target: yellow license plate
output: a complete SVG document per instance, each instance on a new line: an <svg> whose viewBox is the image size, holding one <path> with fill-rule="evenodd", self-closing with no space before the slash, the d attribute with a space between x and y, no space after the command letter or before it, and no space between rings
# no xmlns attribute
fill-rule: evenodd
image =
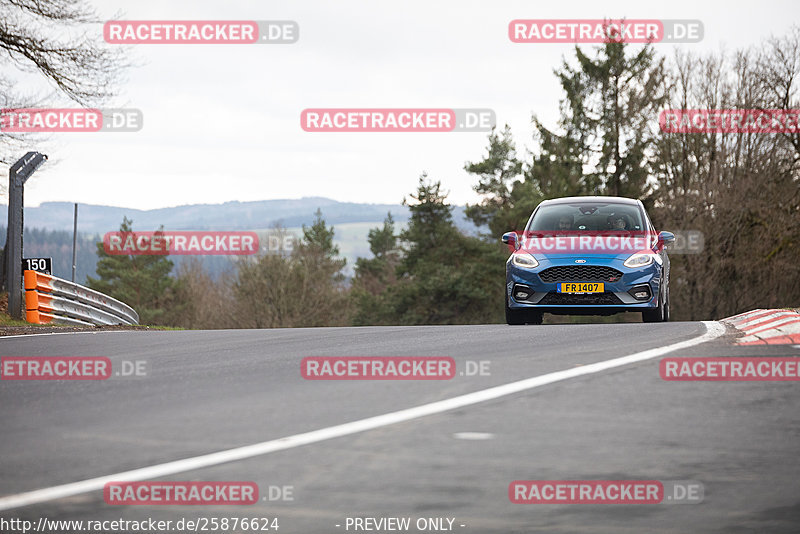
<svg viewBox="0 0 800 534"><path fill-rule="evenodd" d="M600 293L604 292L604 283L561 283L559 286L558 291L562 293Z"/></svg>

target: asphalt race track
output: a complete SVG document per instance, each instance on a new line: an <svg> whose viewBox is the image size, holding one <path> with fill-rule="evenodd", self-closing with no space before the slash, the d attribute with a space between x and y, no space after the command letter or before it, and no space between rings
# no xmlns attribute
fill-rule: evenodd
<svg viewBox="0 0 800 534"><path fill-rule="evenodd" d="M347 517L451 518L453 531L470 533L563 532L613 533L672 532L797 532L800 521L800 392L797 382L668 382L659 377L660 348L685 341L689 346L663 354L670 356L800 356L798 348L790 346L736 347L720 323L678 322L659 324L589 324L510 327L505 325L291 329L270 330L106 332L0 338L0 356L109 356L115 372L126 362L145 361L146 375L95 381L0 381L0 509L0 518L109 520L154 518L245 517L279 518L279 533L345 533ZM26 493L308 433L313 437L290 439L241 458L168 474L160 480L255 481L262 501L251 506L109 506L98 489L42 499L9 508L10 502ZM703 501L693 504L542 505L510 503L508 489L513 480L700 480L704 488ZM458 372L451 380L405 381L312 381L300 376L300 359L310 356L452 356ZM454 398L525 380L518 391L495 390L484 401L477 394L451 410L442 402L426 413L378 418L368 430L337 426ZM600 370L586 366L644 352L641 360ZM593 371L555 381L529 379L581 368ZM291 500L270 499L269 487L291 486ZM483 360L488 376L468 375Z"/></svg>

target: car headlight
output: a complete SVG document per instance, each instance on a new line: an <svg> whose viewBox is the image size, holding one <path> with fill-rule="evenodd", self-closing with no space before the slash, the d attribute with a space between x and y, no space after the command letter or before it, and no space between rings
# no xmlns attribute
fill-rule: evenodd
<svg viewBox="0 0 800 534"><path fill-rule="evenodd" d="M518 267L531 269L539 266L539 263L531 254L523 253L512 254L512 261L514 265Z"/></svg>
<svg viewBox="0 0 800 534"><path fill-rule="evenodd" d="M654 254L648 253L637 253L630 256L623 264L625 266L631 268L636 268L648 266L654 262Z"/></svg>

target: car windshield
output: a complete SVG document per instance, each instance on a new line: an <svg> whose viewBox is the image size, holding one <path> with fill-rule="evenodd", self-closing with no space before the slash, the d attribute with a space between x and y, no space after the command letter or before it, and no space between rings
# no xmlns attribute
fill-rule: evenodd
<svg viewBox="0 0 800 534"><path fill-rule="evenodd" d="M526 229L527 232L578 231L603 231L616 230L639 231L645 229L641 213L637 205L615 203L593 202L579 202L577 203L563 203L544 205L540 207Z"/></svg>

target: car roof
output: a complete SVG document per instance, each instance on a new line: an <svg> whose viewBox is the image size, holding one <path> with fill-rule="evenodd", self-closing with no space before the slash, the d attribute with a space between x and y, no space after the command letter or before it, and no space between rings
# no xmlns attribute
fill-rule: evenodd
<svg viewBox="0 0 800 534"><path fill-rule="evenodd" d="M547 200L543 201L540 205L549 204L574 203L586 203L601 202L634 205L638 205L640 200L625 197L607 196L574 196L572 197L565 197Z"/></svg>

